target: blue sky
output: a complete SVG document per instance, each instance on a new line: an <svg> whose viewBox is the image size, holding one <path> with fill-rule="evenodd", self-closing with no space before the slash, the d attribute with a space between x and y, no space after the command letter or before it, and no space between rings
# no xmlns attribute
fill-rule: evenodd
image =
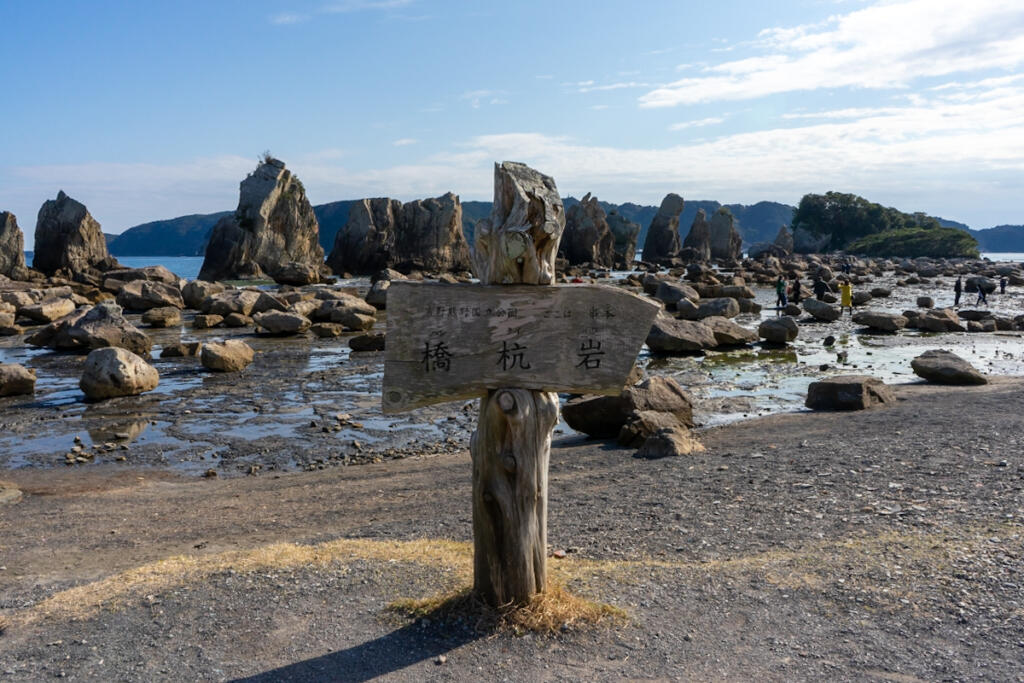
<svg viewBox="0 0 1024 683"><path fill-rule="evenodd" d="M368 196L390 196L405 200L455 191L464 199L490 199L493 161L522 160L554 176L563 195L591 192L610 202L656 203L668 192L729 203L773 200L795 204L805 192L847 191L908 211L921 210L981 227L1024 221L1024 6L1019 1L947 0L740 2L701 3L663 0L489 3L434 0L79 2L0 0L0 77L6 96L0 111L0 209L15 211L30 243L39 205L62 189L83 202L110 233L150 220L234 208L239 182L268 148L303 180L313 203Z"/></svg>

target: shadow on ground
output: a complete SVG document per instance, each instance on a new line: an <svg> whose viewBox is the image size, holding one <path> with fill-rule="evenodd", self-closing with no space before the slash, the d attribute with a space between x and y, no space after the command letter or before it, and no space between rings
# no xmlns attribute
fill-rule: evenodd
<svg viewBox="0 0 1024 683"><path fill-rule="evenodd" d="M480 634L466 627L449 627L444 624L432 624L424 629L422 622L418 621L378 638L347 649L291 664L244 678L236 679L235 683L267 683L284 681L351 682L368 681L425 661L430 660L480 638Z"/></svg>

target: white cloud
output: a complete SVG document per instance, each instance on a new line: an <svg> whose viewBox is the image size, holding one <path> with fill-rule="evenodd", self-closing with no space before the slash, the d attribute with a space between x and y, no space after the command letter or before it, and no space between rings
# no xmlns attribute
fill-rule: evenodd
<svg viewBox="0 0 1024 683"><path fill-rule="evenodd" d="M830 19L826 24L766 29L755 46L762 54L703 67L699 74L664 85L644 94L639 100L642 107L662 107L725 100L751 99L779 93L851 87L874 89L905 88L916 79L991 69L1012 69L1024 63L1024 13L1018 3L1001 0L909 0L878 4Z"/></svg>
<svg viewBox="0 0 1024 683"><path fill-rule="evenodd" d="M397 147L413 145L419 141L413 138L401 138L392 142L392 145Z"/></svg>
<svg viewBox="0 0 1024 683"><path fill-rule="evenodd" d="M307 15L292 13L281 13L270 17L270 23L278 25L290 25L300 23L305 21L309 18Z"/></svg>
<svg viewBox="0 0 1024 683"><path fill-rule="evenodd" d="M501 97L506 94L505 91L500 90L480 89L464 92L459 98L469 102L471 107L475 109L480 107L483 101L487 101L491 104L504 104L508 102Z"/></svg>
<svg viewBox="0 0 1024 683"><path fill-rule="evenodd" d="M473 137L441 154L425 154L412 163L367 169L346 164L338 149L284 158L303 181L314 203L368 196L392 196L403 200L455 191L467 200L491 197L493 162L507 159L523 161L554 177L564 195L592 191L605 200L656 203L670 190L688 197L747 203L766 199L795 203L805 192L850 191L889 205L960 219L979 227L1022 222L1018 198L1024 193L1024 83L1012 82L987 90L972 82L955 84L901 105L800 112L777 127L658 147L617 147L539 133L506 133ZM190 213L230 210L237 202L238 182L255 167L256 159L232 156L197 160L180 164L82 164L0 167L0 205L17 213L29 234L39 205L62 189L86 204L108 231L118 231L138 223Z"/></svg>
<svg viewBox="0 0 1024 683"><path fill-rule="evenodd" d="M719 124L725 121L725 117L710 117L702 119L676 123L669 126L669 130L676 131L697 127L702 127Z"/></svg>
<svg viewBox="0 0 1024 683"><path fill-rule="evenodd" d="M606 84L598 85L593 81L585 81L577 84L578 88L577 92L584 93L598 91L608 91L631 88L637 88L650 87L651 83L630 81L628 82L617 82Z"/></svg>
<svg viewBox="0 0 1024 683"><path fill-rule="evenodd" d="M323 6L322 11L330 13L344 13L368 10L379 10L396 9L408 6L417 0L342 0Z"/></svg>

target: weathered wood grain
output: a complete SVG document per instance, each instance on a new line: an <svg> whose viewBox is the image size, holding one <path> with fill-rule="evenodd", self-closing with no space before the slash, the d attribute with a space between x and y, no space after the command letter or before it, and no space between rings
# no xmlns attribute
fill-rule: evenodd
<svg viewBox="0 0 1024 683"><path fill-rule="evenodd" d="M435 284L395 281L388 290L388 327L383 395L384 413L394 413L433 403L484 396L489 389L508 387L560 392L619 393L660 308L659 304L613 287L597 285L566 285L560 286Z"/></svg>

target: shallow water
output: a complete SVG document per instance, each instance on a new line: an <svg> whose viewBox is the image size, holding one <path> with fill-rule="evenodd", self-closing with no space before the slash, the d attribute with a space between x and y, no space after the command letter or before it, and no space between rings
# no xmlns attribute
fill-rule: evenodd
<svg viewBox="0 0 1024 683"><path fill-rule="evenodd" d="M88 404L77 385L84 356L25 347L19 338L0 339L0 363L18 362L38 370L36 396L0 399L0 467L57 465L77 442L94 452L94 463L124 458L128 464L161 465L197 474L211 467L228 474L257 468L286 469L377 458L466 449L476 418L476 401L464 401L425 408L394 416L380 414L383 353L351 353L345 337L334 339L260 337L245 330L192 330L188 313L182 327L147 331L154 339L153 363L161 373L158 389L142 396ZM930 334L907 330L895 335L871 334L846 317L834 323L816 323L803 317L800 321L800 337L785 348L753 347L689 357L658 357L643 349L637 363L649 373L673 376L696 397L696 422L708 427L771 413L801 411L809 382L833 374L870 374L890 383L918 382L910 369L910 359L931 348L950 348L986 372L997 375L1024 375L1024 335L1020 333ZM257 350L257 362L239 376L207 373L195 358L158 358L161 347L183 340L205 341L229 337L243 339ZM952 305L952 278L925 285L893 288L893 296L870 302L865 308L898 312L915 307L917 296L933 296L939 306ZM987 310L1014 317L1024 310L1024 293L1012 289L1006 296L990 295ZM759 315L740 316L735 320L749 329L773 315L774 290L755 287L758 302L767 308ZM560 421L553 438L556 444L570 443L582 438ZM892 286L892 275L857 287ZM837 337L832 349L822 343L828 334ZM347 285L366 289L366 280L352 280ZM375 329L382 332L386 323L382 314ZM140 316L128 316L138 325Z"/></svg>

